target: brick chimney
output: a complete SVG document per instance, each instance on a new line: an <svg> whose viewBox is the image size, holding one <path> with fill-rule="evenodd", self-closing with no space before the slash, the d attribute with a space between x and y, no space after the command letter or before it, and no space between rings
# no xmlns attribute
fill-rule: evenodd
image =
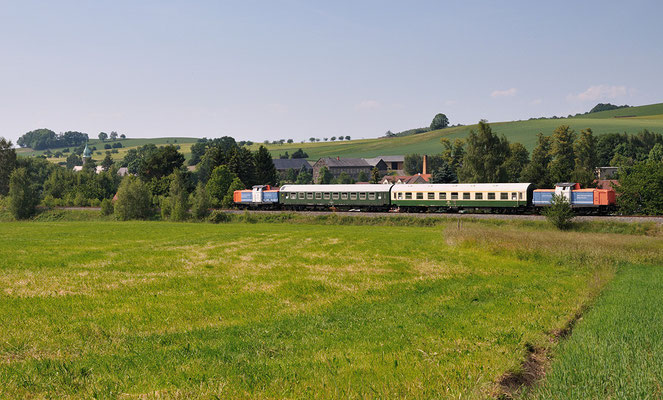
<svg viewBox="0 0 663 400"><path fill-rule="evenodd" d="M337 160L340 160L340 158L341 157L337 156Z"/></svg>
<svg viewBox="0 0 663 400"><path fill-rule="evenodd" d="M423 155L423 165L422 172L423 174L427 174L427 155Z"/></svg>

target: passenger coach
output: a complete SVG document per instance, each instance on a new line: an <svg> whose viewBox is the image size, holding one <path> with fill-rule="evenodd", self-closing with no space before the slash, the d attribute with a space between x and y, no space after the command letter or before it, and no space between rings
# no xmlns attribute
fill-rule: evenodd
<svg viewBox="0 0 663 400"><path fill-rule="evenodd" d="M331 184L329 185L285 185L280 188L279 201L284 208L291 209L328 209L332 207L342 209L355 209L365 211L383 211L390 208L390 190L393 185L373 184Z"/></svg>
<svg viewBox="0 0 663 400"><path fill-rule="evenodd" d="M405 210L448 210L472 208L515 209L525 208L531 205L534 186L529 183L475 183L473 184L429 184L393 185L391 192L391 203Z"/></svg>

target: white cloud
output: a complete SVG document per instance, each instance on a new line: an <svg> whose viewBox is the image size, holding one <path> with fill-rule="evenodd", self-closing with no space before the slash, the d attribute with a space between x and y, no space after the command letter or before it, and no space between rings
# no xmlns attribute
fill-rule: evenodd
<svg viewBox="0 0 663 400"><path fill-rule="evenodd" d="M570 94L567 98L568 100L587 101L595 101L601 99L613 99L627 95L629 91L626 86L595 85L590 87L582 93L576 94Z"/></svg>
<svg viewBox="0 0 663 400"><path fill-rule="evenodd" d="M272 103L267 105L267 110L272 113L277 114L282 114L287 113L289 109L286 105L278 103Z"/></svg>
<svg viewBox="0 0 663 400"><path fill-rule="evenodd" d="M517 92L517 88L508 88L510 89L502 90L496 90L491 93L491 97L495 98L500 97L511 97L515 96Z"/></svg>
<svg viewBox="0 0 663 400"><path fill-rule="evenodd" d="M364 100L355 106L356 111L357 110L374 110L380 107L381 107L381 105L378 101L374 100Z"/></svg>

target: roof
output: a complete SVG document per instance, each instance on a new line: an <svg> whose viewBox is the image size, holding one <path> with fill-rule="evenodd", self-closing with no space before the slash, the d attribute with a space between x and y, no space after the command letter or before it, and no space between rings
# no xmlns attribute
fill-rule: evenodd
<svg viewBox="0 0 663 400"><path fill-rule="evenodd" d="M331 167L369 167L373 166L365 160L361 158L336 158L326 157L318 160L316 164L321 162L324 162L326 166Z"/></svg>
<svg viewBox="0 0 663 400"><path fill-rule="evenodd" d="M327 185L284 185L279 189L283 192L357 192L361 191L368 192L389 192L391 185L377 184L331 184Z"/></svg>
<svg viewBox="0 0 663 400"><path fill-rule="evenodd" d="M516 192L521 191L526 191L533 185L529 183L467 183L465 184L402 184L393 186L393 191L477 191L512 191Z"/></svg>
<svg viewBox="0 0 663 400"><path fill-rule="evenodd" d="M406 156L400 155L392 155L388 156L382 156L374 157L377 159L381 159L386 162L404 162L404 157Z"/></svg>
<svg viewBox="0 0 663 400"><path fill-rule="evenodd" d="M386 180L389 182L396 183L399 181L404 184L411 184L415 183L420 180L424 180L422 181L427 182L431 179L431 174L419 174L414 175L410 176L409 175L401 176L393 175L395 176L388 175L382 178L382 181Z"/></svg>
<svg viewBox="0 0 663 400"><path fill-rule="evenodd" d="M303 167L308 170L313 169L309 163L306 159L295 159L274 159L272 160L276 169L279 170L289 170L287 169L299 170Z"/></svg>
<svg viewBox="0 0 663 400"><path fill-rule="evenodd" d="M83 157L87 158L91 157L92 152L91 151L86 143L85 147L83 151Z"/></svg>

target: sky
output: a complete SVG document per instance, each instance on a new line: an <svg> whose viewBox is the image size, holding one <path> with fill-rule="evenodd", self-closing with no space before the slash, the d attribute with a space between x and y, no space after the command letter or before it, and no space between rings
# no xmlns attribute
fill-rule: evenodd
<svg viewBox="0 0 663 400"><path fill-rule="evenodd" d="M228 135L240 140L308 139L345 135L355 138L379 137L386 132L428 126L436 112L446 113L451 123L471 124L483 118L493 122L586 112L599 102L635 105L663 102L663 23L663 1L367 1L358 0L206 1L0 0L0 135L14 141L25 132L40 128L82 131L95 138L100 131L116 131L131 137L161 137L168 136L217 137Z"/></svg>

